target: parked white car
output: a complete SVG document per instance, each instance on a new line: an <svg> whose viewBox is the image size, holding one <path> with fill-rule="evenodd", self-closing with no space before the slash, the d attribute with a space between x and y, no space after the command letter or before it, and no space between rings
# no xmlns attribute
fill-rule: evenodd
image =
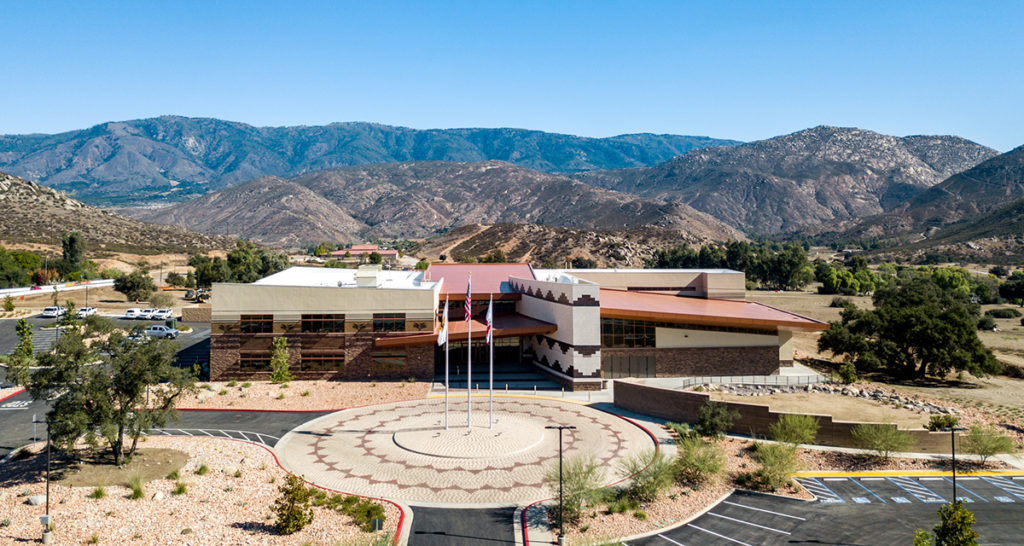
<svg viewBox="0 0 1024 546"><path fill-rule="evenodd" d="M125 311L124 317L127 319L136 319L140 318L139 314L143 311L139 308L130 308Z"/></svg>
<svg viewBox="0 0 1024 546"><path fill-rule="evenodd" d="M141 310L136 318L146 320L150 320L153 318L153 314L157 311L155 308L146 308Z"/></svg>
<svg viewBox="0 0 1024 546"><path fill-rule="evenodd" d="M177 338L180 332L176 329L163 325L156 324L145 329L146 336L164 338L172 339Z"/></svg>
<svg viewBox="0 0 1024 546"><path fill-rule="evenodd" d="M64 316L66 313L66 308L57 306L50 306L43 309L42 316L45 318L58 318Z"/></svg>
<svg viewBox="0 0 1024 546"><path fill-rule="evenodd" d="M98 309L94 307L83 307L78 310L77 314L78 318L83 319L89 316L97 314Z"/></svg>
<svg viewBox="0 0 1024 546"><path fill-rule="evenodd" d="M173 310L168 308L157 309L153 314L152 317L153 320L165 320L173 318Z"/></svg>

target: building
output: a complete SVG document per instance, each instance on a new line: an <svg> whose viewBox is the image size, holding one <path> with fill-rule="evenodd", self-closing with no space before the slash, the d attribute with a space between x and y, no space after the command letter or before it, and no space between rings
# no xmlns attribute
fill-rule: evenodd
<svg viewBox="0 0 1024 546"><path fill-rule="evenodd" d="M398 250L392 249L380 249L378 245L367 244L361 245L353 245L348 249L335 251L331 252L331 256L336 259L344 258L347 254L352 257L358 257L364 255L368 255L375 252L379 254L386 259L398 260L399 256Z"/></svg>
<svg viewBox="0 0 1024 546"><path fill-rule="evenodd" d="M465 369L467 338L471 338L474 367L487 364L488 347L483 343L485 309L494 301L495 366L526 364L572 390L593 390L611 378L770 374L793 361L792 334L796 331L824 330L827 324L761 304L744 301L744 273L728 270L660 270L582 269L536 270L526 264L433 264L424 272L383 271L379 266L363 266L356 270L294 267L250 284L218 284L214 290L211 325L211 378L216 379L254 377L269 373L270 343L275 336L288 338L290 366L297 377L368 378L432 378L443 367L443 352L436 344L444 306L448 303L450 367ZM465 296L471 278L472 322L463 321Z"/></svg>

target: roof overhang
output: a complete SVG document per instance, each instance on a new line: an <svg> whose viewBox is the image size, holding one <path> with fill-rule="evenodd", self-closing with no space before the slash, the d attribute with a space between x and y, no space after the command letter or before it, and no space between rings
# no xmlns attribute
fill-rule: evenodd
<svg viewBox="0 0 1024 546"><path fill-rule="evenodd" d="M494 337L499 338L547 334L557 331L557 325L516 314L494 316ZM440 330L440 323L434 332L417 334L398 334L386 335L374 338L374 346L379 347L396 347L436 343ZM471 332L469 323L463 320L449 322L449 341L466 341L472 333L472 338L481 340L486 330L486 324L482 321L473 319Z"/></svg>

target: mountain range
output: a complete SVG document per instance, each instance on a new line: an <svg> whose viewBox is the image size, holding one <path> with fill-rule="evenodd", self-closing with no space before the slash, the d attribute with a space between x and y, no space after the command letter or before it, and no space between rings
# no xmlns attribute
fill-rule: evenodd
<svg viewBox="0 0 1024 546"><path fill-rule="evenodd" d="M357 242L366 238L421 238L468 224L532 223L569 228L611 230L650 225L682 232L702 241L744 238L741 232L686 205L633 196L588 185L564 176L549 174L498 161L468 163L435 161L362 165L320 171L289 179L263 177L167 208L123 209L144 221L183 225L207 233L248 238L259 242L292 247L319 241Z"/></svg>
<svg viewBox="0 0 1024 546"><path fill-rule="evenodd" d="M890 210L950 176L997 155L997 151L956 136L922 136L894 137L861 129L820 126L791 134L731 147L719 147L696 150L653 167L598 171L577 174L578 179L597 186L657 199L682 202L738 228L759 233L833 229L857 219Z"/></svg>
<svg viewBox="0 0 1024 546"><path fill-rule="evenodd" d="M453 161L464 162L499 160L545 172L562 173L653 165L701 147L736 145L737 141L694 136L633 134L604 138L591 138L521 129L501 128L432 129L422 130L369 123L334 123L322 126L261 127L209 118L164 117L105 123L90 128L57 134L0 135L0 170L53 187L89 203L99 205L136 205L164 201L177 202L263 176L292 177L314 171L349 165L414 161Z"/></svg>
<svg viewBox="0 0 1024 546"><path fill-rule="evenodd" d="M53 189L0 172L0 234L0 241L7 243L39 243L59 246L61 236L68 231L80 231L94 251L129 251L143 253L176 252L190 252L233 248L234 241L228 238L201 234L181 227L149 224L87 205Z"/></svg>

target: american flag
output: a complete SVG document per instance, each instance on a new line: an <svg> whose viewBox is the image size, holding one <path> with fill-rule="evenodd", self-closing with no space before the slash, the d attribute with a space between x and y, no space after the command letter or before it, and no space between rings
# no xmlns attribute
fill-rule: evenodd
<svg viewBox="0 0 1024 546"><path fill-rule="evenodd" d="M465 321L470 322L472 315L471 285L471 277L469 277L467 281L467 292L466 292L464 308L465 312Z"/></svg>
<svg viewBox="0 0 1024 546"><path fill-rule="evenodd" d="M485 340L488 345L492 344L493 332L492 334L493 324L493 296L490 301L486 317L486 331Z"/></svg>

